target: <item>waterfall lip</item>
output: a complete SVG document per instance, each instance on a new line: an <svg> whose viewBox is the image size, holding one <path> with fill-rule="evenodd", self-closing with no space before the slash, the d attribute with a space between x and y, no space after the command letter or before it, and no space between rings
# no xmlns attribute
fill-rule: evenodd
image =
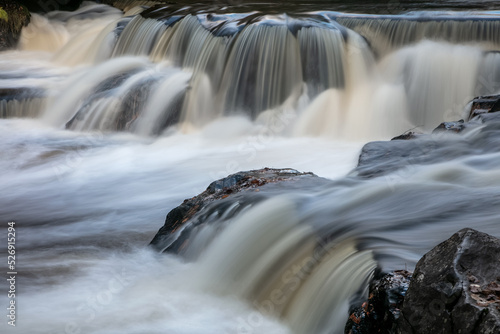
<svg viewBox="0 0 500 334"><path fill-rule="evenodd" d="M313 13L324 16L331 20L344 19L375 20L399 20L423 22L428 21L468 21L472 20L491 21L496 21L500 20L500 11L469 11L465 12L455 11L414 11L401 14L392 15L388 14L377 15L375 14L365 14L347 13L331 11L319 11Z"/></svg>
<svg viewBox="0 0 500 334"><path fill-rule="evenodd" d="M122 16L122 11L118 9L102 4L90 4L88 5L84 5L75 11L71 12L65 11L55 11L47 13L45 16L51 20L57 20L62 22L66 22L70 20L79 19L95 19L105 15L113 15Z"/></svg>
<svg viewBox="0 0 500 334"><path fill-rule="evenodd" d="M250 25L265 26L287 26L290 31L295 36L300 29L313 27L334 30L340 30L345 38L347 34L347 29L337 22L320 12L315 12L295 14L282 13L278 14L268 14L257 11L252 11L245 13L229 13L203 12L194 12L188 8L184 8L179 10L171 10L166 7L162 7L158 8L154 7L141 13L142 17L161 21L168 26L173 26L185 17L192 16L197 18L200 24L214 35L218 37L234 36Z"/></svg>
<svg viewBox="0 0 500 334"><path fill-rule="evenodd" d="M14 87L4 88L0 87L0 100L2 101L21 100L29 98L42 98L46 96L46 91L40 88L36 87L37 88L29 87Z"/></svg>
<svg viewBox="0 0 500 334"><path fill-rule="evenodd" d="M287 26L294 36L300 29L312 27L335 30L340 30L346 39L348 27L343 26L342 20L377 21L385 21L389 20L400 21L423 22L456 21L500 21L500 11L414 11L395 15L389 14L365 14L347 13L335 11L315 11L291 13L286 12L278 13L269 13L258 11L250 11L242 13L223 13L208 7L198 8L194 6L184 6L179 8L173 6L157 5L143 11L140 15L145 18L155 19L161 21L168 26L173 26L185 17L190 16L196 17L202 26L216 36L221 37L231 37L242 31L245 27L250 25L273 26Z"/></svg>

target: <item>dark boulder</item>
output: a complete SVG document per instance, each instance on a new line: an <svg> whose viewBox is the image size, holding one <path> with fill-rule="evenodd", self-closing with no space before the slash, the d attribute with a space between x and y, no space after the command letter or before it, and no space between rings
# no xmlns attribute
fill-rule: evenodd
<svg viewBox="0 0 500 334"><path fill-rule="evenodd" d="M81 4L83 0L52 0L26 1L20 0L19 2L24 4L28 8L30 12L45 13L55 11L69 11L76 10Z"/></svg>
<svg viewBox="0 0 500 334"><path fill-rule="evenodd" d="M182 204L170 211L167 215L164 226L162 226L150 244L159 251L164 251L178 253L188 244L192 231L202 224L218 224L240 212L244 205L234 205L239 199L247 204L255 203L274 195L275 190L281 193L280 185L286 184L289 190L295 185L300 188L315 184L314 180L321 182L325 180L311 173L302 173L292 169L279 169L265 168L257 170L239 172L211 183L204 192L192 198L184 200ZM240 195L245 194L244 200ZM308 184L302 182L303 178ZM229 210L232 206L235 210ZM220 218L224 214L224 219Z"/></svg>
<svg viewBox="0 0 500 334"><path fill-rule="evenodd" d="M495 334L500 333L500 239L491 236L471 229L463 229L430 251L418 262L405 298L402 309L402 315L399 319L397 333L430 334Z"/></svg>
<svg viewBox="0 0 500 334"><path fill-rule="evenodd" d="M396 322L400 315L400 310L412 276L411 273L405 270L399 270L385 275L378 279L374 279L370 285L369 292L369 297L367 301L363 303L361 307L356 308L351 312L345 328L345 334L371 334L375 333L388 334L395 332Z"/></svg>
<svg viewBox="0 0 500 334"><path fill-rule="evenodd" d="M16 47L19 40L21 33L23 27L29 24L31 16L27 8L23 5L15 1L7 0L0 0L0 51Z"/></svg>

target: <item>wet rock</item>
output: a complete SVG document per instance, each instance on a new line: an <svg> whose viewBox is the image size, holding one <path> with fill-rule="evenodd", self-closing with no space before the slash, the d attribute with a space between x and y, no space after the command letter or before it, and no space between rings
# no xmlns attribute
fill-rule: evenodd
<svg viewBox="0 0 500 334"><path fill-rule="evenodd" d="M265 168L263 169L240 172L212 182L204 192L192 198L186 200L179 206L171 210L167 215L164 226L159 230L150 244L157 250L177 253L188 244L191 232L201 224L221 223L224 219L228 219L240 212L245 207L237 202L245 192L245 203L250 204L258 202L272 195L275 189L271 186L286 184L288 188L297 183L299 188L304 186L303 180L312 185L317 181L325 180L311 173L302 173L292 169L279 169Z"/></svg>
<svg viewBox="0 0 500 334"><path fill-rule="evenodd" d="M384 334L395 333L396 322L400 315L400 310L412 276L411 273L405 270L401 270L384 275L379 279L375 279L370 285L368 300L362 304L362 306L355 309L351 312L345 328L345 334L361 334L384 333Z"/></svg>
<svg viewBox="0 0 500 334"><path fill-rule="evenodd" d="M414 139L420 136L422 134L412 131L408 131L401 135L395 137L391 139L391 141L396 140L409 140Z"/></svg>
<svg viewBox="0 0 500 334"><path fill-rule="evenodd" d="M363 147L359 157L357 167L351 172L350 176L369 178L384 176L394 179L407 178L415 167L421 165L428 165L448 161L461 157L499 152L500 148L500 112L495 112L477 115L473 120L442 123L432 134L420 134L406 133L389 141L381 141L369 142ZM443 136L439 134L444 131L459 134L456 136ZM463 134L472 132L470 136L461 136ZM460 145L456 145L459 140Z"/></svg>
<svg viewBox="0 0 500 334"><path fill-rule="evenodd" d="M459 133L463 131L466 127L466 125L463 119L460 120L455 122L444 122L440 124L437 128L433 130L433 133L446 132L452 132Z"/></svg>
<svg viewBox="0 0 500 334"><path fill-rule="evenodd" d="M488 113L492 113L500 111L500 95L493 95L491 96L482 96L474 98L472 101L471 109L469 115L469 121L477 116Z"/></svg>
<svg viewBox="0 0 500 334"><path fill-rule="evenodd" d="M22 28L28 24L31 16L27 8L23 5L15 1L5 0L0 0L0 51L13 48L17 45L20 37Z"/></svg>
<svg viewBox="0 0 500 334"><path fill-rule="evenodd" d="M402 309L402 315L398 321L397 333L440 334L487 334L500 333L500 239L491 236L471 229L463 229L430 251L418 262L405 298Z"/></svg>

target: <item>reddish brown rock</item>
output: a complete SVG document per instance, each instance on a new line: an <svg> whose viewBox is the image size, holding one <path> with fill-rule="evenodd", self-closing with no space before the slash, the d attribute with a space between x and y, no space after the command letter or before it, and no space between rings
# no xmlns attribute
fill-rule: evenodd
<svg viewBox="0 0 500 334"><path fill-rule="evenodd" d="M474 98L472 102L471 108L468 121L479 115L487 113L491 113L495 112L500 111L500 95L494 95L490 96L482 96Z"/></svg>
<svg viewBox="0 0 500 334"><path fill-rule="evenodd" d="M264 199L266 196L265 192L260 192L261 189L268 189L271 184L289 183L306 178L311 182L310 178L321 179L312 173L302 173L292 169L281 169L266 168L262 169L235 173L222 179L212 182L204 192L192 198L184 200L182 204L170 211L167 215L164 226L162 226L150 244L159 251L164 251L177 252L188 244L192 229L198 225L207 223L209 221L208 217L217 212L224 211L219 209L226 206L231 206L233 197L243 192L251 192L255 193L254 198L246 197L247 201L258 201ZM210 206L213 203L220 207L211 210ZM196 220L195 216L201 219ZM234 210L234 215L238 212Z"/></svg>

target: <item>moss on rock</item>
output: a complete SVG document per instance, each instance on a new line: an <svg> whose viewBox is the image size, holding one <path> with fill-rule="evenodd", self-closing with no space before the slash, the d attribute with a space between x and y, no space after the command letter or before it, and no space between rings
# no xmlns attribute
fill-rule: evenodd
<svg viewBox="0 0 500 334"><path fill-rule="evenodd" d="M22 28L29 24L31 15L27 8L23 5L15 1L5 0L0 0L0 50L5 50L16 46L21 34Z"/></svg>
<svg viewBox="0 0 500 334"><path fill-rule="evenodd" d="M0 8L0 20L7 22L8 22L8 15L6 11L1 7Z"/></svg>

